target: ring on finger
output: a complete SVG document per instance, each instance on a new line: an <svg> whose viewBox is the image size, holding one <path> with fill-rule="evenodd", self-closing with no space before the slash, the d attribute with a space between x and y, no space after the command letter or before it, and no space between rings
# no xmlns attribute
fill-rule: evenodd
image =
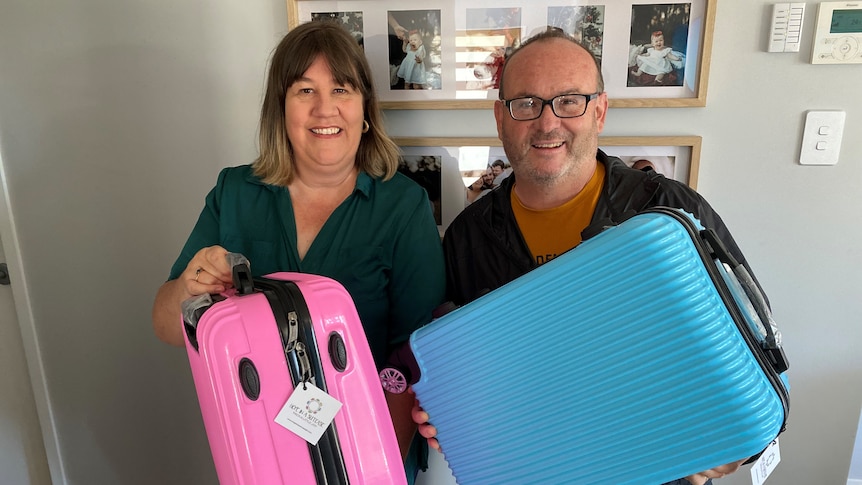
<svg viewBox="0 0 862 485"><path fill-rule="evenodd" d="M195 274L194 281L197 282L200 274L203 270L203 268L199 267L195 272Z"/></svg>

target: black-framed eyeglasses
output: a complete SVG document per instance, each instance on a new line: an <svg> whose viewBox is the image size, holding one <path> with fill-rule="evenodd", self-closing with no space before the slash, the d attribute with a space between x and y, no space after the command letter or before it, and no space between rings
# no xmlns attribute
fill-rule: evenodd
<svg viewBox="0 0 862 485"><path fill-rule="evenodd" d="M540 117L546 105L550 105L554 115L560 118L570 118L579 117L585 114L589 102L596 98L601 93L595 93L591 94L564 94L556 96L549 100L534 96L517 98L506 100L502 100L509 110L511 116L514 120L525 121L536 119Z"/></svg>

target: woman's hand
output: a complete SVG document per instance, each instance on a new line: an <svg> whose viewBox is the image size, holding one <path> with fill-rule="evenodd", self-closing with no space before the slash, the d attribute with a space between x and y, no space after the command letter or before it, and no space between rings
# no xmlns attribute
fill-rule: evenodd
<svg viewBox="0 0 862 485"><path fill-rule="evenodd" d="M178 279L182 281L185 291L189 297L200 295L206 293L214 294L223 292L232 286L232 270L226 258L227 252L223 247L216 245L200 249L189 262L187 267Z"/></svg>
<svg viewBox="0 0 862 485"><path fill-rule="evenodd" d="M153 307L152 316L154 331L157 337L161 340L172 345L181 346L185 344L182 330L181 305L186 299L206 293L222 293L232 286L232 271L226 258L227 251L219 246L211 246L199 250L190 261L184 271L178 277L163 284L158 290Z"/></svg>

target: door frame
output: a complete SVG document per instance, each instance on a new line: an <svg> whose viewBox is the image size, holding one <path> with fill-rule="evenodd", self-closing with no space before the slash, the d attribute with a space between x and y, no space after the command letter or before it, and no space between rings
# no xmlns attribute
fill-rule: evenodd
<svg viewBox="0 0 862 485"><path fill-rule="evenodd" d="M66 485L67 481L59 445L56 426L39 345L22 257L18 240L11 199L9 192L2 154L0 149L0 240L7 264L11 282L14 310L17 315L28 371L52 483L59 485Z"/></svg>

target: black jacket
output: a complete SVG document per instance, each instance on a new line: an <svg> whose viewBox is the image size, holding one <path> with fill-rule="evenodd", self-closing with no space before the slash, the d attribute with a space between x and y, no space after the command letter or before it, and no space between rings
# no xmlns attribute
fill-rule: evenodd
<svg viewBox="0 0 862 485"><path fill-rule="evenodd" d="M443 242L446 265L447 299L458 305L468 303L485 292L495 289L524 274L537 266L516 223L511 206L511 192L515 179L514 174L504 180L499 187L468 206L448 227ZM653 171L645 172L627 167L621 160L598 151L597 159L607 167L605 183L590 225L582 234L584 239L594 236L604 227L621 222L636 213L655 206L665 206L682 209L693 214L705 227L714 229L732 255L740 262L748 266L741 252L720 217L698 193L684 184L667 178Z"/></svg>

